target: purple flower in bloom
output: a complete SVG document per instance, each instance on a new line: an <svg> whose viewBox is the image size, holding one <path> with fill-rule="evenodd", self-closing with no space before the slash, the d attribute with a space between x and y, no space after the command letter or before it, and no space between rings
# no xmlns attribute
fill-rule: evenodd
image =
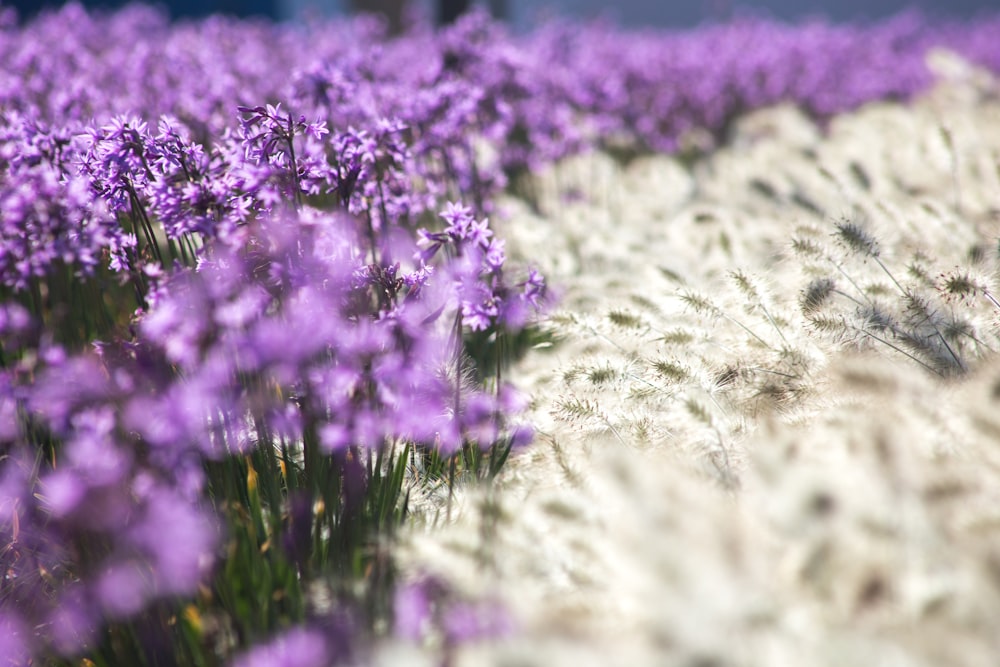
<svg viewBox="0 0 1000 667"><path fill-rule="evenodd" d="M329 667L334 660L322 631L315 629L300 627L286 631L263 645L254 648L235 659L231 667Z"/></svg>
<svg viewBox="0 0 1000 667"><path fill-rule="evenodd" d="M399 637L416 642L423 640L432 629L434 621L434 609L436 602L436 598L442 594L443 588L433 578L398 586L394 595L393 605L394 613L394 633Z"/></svg>
<svg viewBox="0 0 1000 667"><path fill-rule="evenodd" d="M14 615L4 610L0 610L0 665L11 667L26 664L31 654L32 644L29 629L21 620Z"/></svg>
<svg viewBox="0 0 1000 667"><path fill-rule="evenodd" d="M213 564L215 549L220 537L219 528L209 514L171 489L156 485L142 492L144 502L141 513L127 532L127 539L145 558L151 569L147 575L153 593L158 596L183 595L193 593L209 572Z"/></svg>
<svg viewBox="0 0 1000 667"><path fill-rule="evenodd" d="M487 601L479 601L475 603L461 602L452 603L442 614L441 623L443 634L449 644L458 645L484 639L494 639L510 635L514 628L513 621L498 603Z"/></svg>
<svg viewBox="0 0 1000 667"><path fill-rule="evenodd" d="M422 642L433 636L439 636L448 648L479 640L508 636L514 628L512 619L498 602L488 599L473 601L461 599L442 579L427 577L398 586L393 600L394 618L393 632L397 637L414 642Z"/></svg>
<svg viewBox="0 0 1000 667"><path fill-rule="evenodd" d="M455 245L470 245L485 248L489 245L489 238L493 234L488 228L487 220L476 221L473 216L472 211L469 207L461 203L449 202L440 216L448 223L445 233Z"/></svg>
<svg viewBox="0 0 1000 667"><path fill-rule="evenodd" d="M104 205L95 199L88 181L68 171L65 165L53 163L40 158L38 162L23 161L12 164L6 174L0 162L0 283L17 290L25 290L32 280L44 277L60 263L70 266L80 275L92 275L99 265L105 248L120 242L121 230Z"/></svg>
<svg viewBox="0 0 1000 667"><path fill-rule="evenodd" d="M7 574L2 597L32 629L31 653L73 656L92 644L104 622L132 618L157 599L192 594L213 566L220 535L212 515L201 506L201 460L189 457L194 443L180 439L168 457L141 440L135 431L124 428L125 403L149 385L162 381L153 367L132 375L140 355L124 353L114 345L106 345L100 358L93 353L70 357L57 348L40 351L33 385L12 388L24 411L15 420L31 419L32 428L44 428L57 455L38 457L19 427L0 464L0 529L6 538L0 556L0 569Z"/></svg>
<svg viewBox="0 0 1000 667"><path fill-rule="evenodd" d="M238 110L242 115L240 121L240 135L242 140L244 165L248 174L256 172L256 182L249 190L255 194L265 209L272 209L291 198L298 206L304 194L316 195L324 191L334 177L325 155L324 135L329 134L325 121L307 122L303 115L294 120L291 114L282 113L280 104L253 107L239 106Z"/></svg>
<svg viewBox="0 0 1000 667"><path fill-rule="evenodd" d="M505 259L503 240L493 238L486 219L476 222L469 207L456 203L449 203L441 215L448 224L443 232L431 232L424 229L419 230L417 244L420 250L414 257L422 263L430 261L445 247L451 248L455 257L447 266L451 279L457 290L462 323L473 331L483 331L502 324L513 330L523 328L531 310L539 310L544 304L544 282L536 271L530 273L522 294L516 294L505 284L503 274Z"/></svg>
<svg viewBox="0 0 1000 667"><path fill-rule="evenodd" d="M141 564L130 560L107 563L98 574L93 587L93 593L106 617L113 619L124 619L136 614L145 606L152 593L152 585Z"/></svg>
<svg viewBox="0 0 1000 667"><path fill-rule="evenodd" d="M95 603L89 599L80 585L74 586L70 585L62 592L44 623L48 633L47 638L57 653L64 656L75 656L86 648L94 645L100 623L100 614L95 608Z"/></svg>

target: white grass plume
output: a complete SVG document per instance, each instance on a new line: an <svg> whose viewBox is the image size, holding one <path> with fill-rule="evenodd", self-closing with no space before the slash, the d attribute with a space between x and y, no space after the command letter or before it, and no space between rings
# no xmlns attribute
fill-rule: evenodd
<svg viewBox="0 0 1000 667"><path fill-rule="evenodd" d="M985 295L997 292L996 214L1000 185L1000 110L996 81L944 54L934 66L951 74L933 92L909 106L871 104L820 129L791 108L761 111L735 125L732 142L688 170L669 157L652 157L623 167L604 155L579 158L540 178L536 213L514 199L506 201L508 250L542 267L565 290L560 308L547 323L560 342L549 353L528 356L514 376L534 396L532 412L540 434L535 446L513 461L494 489L459 492L455 522L436 530L410 532L401 574L430 570L464 590L499 592L521 625L514 637L467 647L454 658L461 665L736 665L743 666L994 665L1000 648L995 624L1000 612L1000 369L996 306ZM837 244L838 223L845 227L857 244Z"/></svg>

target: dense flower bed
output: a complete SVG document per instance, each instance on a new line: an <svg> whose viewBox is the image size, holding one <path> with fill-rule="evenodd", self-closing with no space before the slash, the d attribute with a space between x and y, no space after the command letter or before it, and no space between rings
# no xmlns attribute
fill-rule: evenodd
<svg viewBox="0 0 1000 667"><path fill-rule="evenodd" d="M360 21L296 27L220 19L171 25L159 12L138 6L99 16L72 5L21 26L8 10L0 19L0 386L0 654L9 664L89 658L97 664L318 664L362 662L371 640L391 634L416 642L434 635L444 646L509 629L502 612L481 601L460 600L434 579L396 586L391 535L406 518L411 490L495 477L512 451L529 443L532 429L517 420L524 401L502 381L504 363L538 336L532 322L547 302L545 279L532 269L511 268L489 222L497 193L540 166L584 150L704 150L725 139L730 121L749 109L791 100L821 119L874 99L907 99L931 83L924 59L930 47L949 47L973 62L1000 72L1000 19L951 25L908 14L872 27L797 26L750 21L680 33L629 33L598 25L552 24L520 38L477 14L440 33L418 25L400 39L384 39L377 24Z"/></svg>

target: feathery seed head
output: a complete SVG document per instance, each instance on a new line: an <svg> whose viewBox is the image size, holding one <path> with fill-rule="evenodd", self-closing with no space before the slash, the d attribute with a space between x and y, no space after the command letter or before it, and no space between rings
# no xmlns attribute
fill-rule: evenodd
<svg viewBox="0 0 1000 667"><path fill-rule="evenodd" d="M834 292L836 288L836 284L834 280L825 277L812 280L803 292L800 303L803 311L807 314L812 314L821 308L831 296Z"/></svg>
<svg viewBox="0 0 1000 667"><path fill-rule="evenodd" d="M987 291L985 283L970 272L957 269L949 273L944 273L939 276L939 290L947 301L956 300L966 303L973 301L978 295Z"/></svg>
<svg viewBox="0 0 1000 667"><path fill-rule="evenodd" d="M851 251L867 257L876 258L880 256L880 248L877 239L861 225L857 223L844 220L835 224L836 231L833 235Z"/></svg>

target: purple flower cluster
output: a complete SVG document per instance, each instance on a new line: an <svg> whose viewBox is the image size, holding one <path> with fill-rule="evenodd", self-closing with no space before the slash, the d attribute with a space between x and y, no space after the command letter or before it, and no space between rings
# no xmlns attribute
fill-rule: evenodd
<svg viewBox="0 0 1000 667"><path fill-rule="evenodd" d="M85 275L106 258L135 272L161 245L142 217L156 220L177 244L198 245L186 236L231 237L250 217L289 196L299 203L337 198L353 213L369 218L373 230L395 225L414 227L444 200L465 200L484 213L510 176L588 147L627 143L638 149L675 150L696 130L721 139L733 118L748 110L784 101L793 101L822 118L874 99L907 98L931 83L924 59L930 47L943 46L995 70L1000 69L997 17L970 24L935 22L910 13L872 26L786 25L758 19L682 32L626 32L600 24L553 23L518 38L477 12L438 34L424 27L390 41L359 21L352 36L341 23L304 28L214 19L172 27L158 11L135 7L99 17L71 4L19 28L6 28L0 48L5 70L0 78L0 196L5 257L0 258L0 279L18 290L57 262L69 262ZM122 234L113 223L114 215L137 218Z"/></svg>
<svg viewBox="0 0 1000 667"><path fill-rule="evenodd" d="M294 628L273 639L269 643L254 648L238 658L233 663L234 667L271 667L277 665L284 667L328 667L334 663L326 638L322 632L304 628Z"/></svg>
<svg viewBox="0 0 1000 667"><path fill-rule="evenodd" d="M470 442L486 451L504 437L518 445L531 435L522 426L506 436L503 422L518 406L509 388L496 394L462 385L463 377L450 376L457 342L449 322L466 306L453 269L442 257L426 258L411 240L407 254L401 239L392 248L404 260L387 267L366 262L359 222L345 214L324 214L311 209L259 221L249 243L236 250L221 246L202 256L198 269L179 271L151 293L151 307L138 323L135 342L101 345L98 354L68 355L59 348L47 348L11 369L0 409L4 419L0 525L5 533L3 601L11 622L34 628L30 650L72 655L90 646L103 621L129 619L159 598L193 594L218 556L219 526L203 500L206 461L220 461L263 448L292 453L289 465L312 443L320 454L343 462L405 442L448 456ZM12 334L29 325L16 307L4 318ZM28 386L9 381L14 376L33 376ZM490 287L502 285L497 272Z"/></svg>
<svg viewBox="0 0 1000 667"><path fill-rule="evenodd" d="M333 614L322 622L315 622L283 631L268 641L260 643L236 657L231 667L330 667L334 665L352 665L363 664L363 656L354 644L358 629L347 615Z"/></svg>
<svg viewBox="0 0 1000 667"><path fill-rule="evenodd" d="M471 430L482 432L482 404L487 403L492 421L507 411L487 392L463 390L443 372L451 366L455 342L447 315L464 306L453 285L439 278L454 272L447 264L437 270L412 248L405 264L380 265L365 262L362 233L351 218L304 211L297 222L293 216L264 224L249 247L238 252L219 251L203 261L197 273L179 275L162 289L140 327L143 340L156 347L184 374L177 400L142 407L137 429L147 441L175 440L200 442L205 457L216 458L252 446L238 435L260 437L252 423L239 425L240 414L263 415L287 437L298 440L314 429L324 453L335 454L356 446L376 450L394 441L414 442L449 453L459 449ZM187 412L187 402L231 415L230 434L221 439L212 436L205 414ZM480 442L490 447L496 439Z"/></svg>
<svg viewBox="0 0 1000 667"><path fill-rule="evenodd" d="M442 232L432 232L422 229L418 231L421 261L427 262L445 248L451 252L456 261L451 262L452 279L457 286L461 305L461 322L476 332L498 327L522 328L531 312L540 308L545 289L544 282L536 271L531 271L527 280L512 289L503 281L504 241L494 238L486 219L476 221L471 209L461 204L449 203L441 216L448 224Z"/></svg>
<svg viewBox="0 0 1000 667"><path fill-rule="evenodd" d="M124 235L116 221L105 207L94 201L87 179L80 176L72 163L74 153L79 150L79 142L70 129L63 127L48 127L43 123L13 111L0 115L0 283L19 290L26 289L31 281L44 277L53 266L69 266L80 275L91 275L109 251L124 246Z"/></svg>
<svg viewBox="0 0 1000 667"><path fill-rule="evenodd" d="M425 577L400 585L395 594L394 631L397 637L413 642L423 642L435 637L444 644L445 649L478 640L499 638L510 634L514 628L513 621L499 603L491 600L467 601L457 596L445 582L433 577Z"/></svg>
<svg viewBox="0 0 1000 667"><path fill-rule="evenodd" d="M0 474L0 534L4 535L0 563L5 576L0 591L7 622L32 629L31 635L22 635L24 651L72 656L95 645L96 635L105 621L132 617L156 600L194 593L213 565L220 536L218 522L201 497L203 470L188 446L165 455L141 441L129 423L129 409L137 397L149 391L150 381L141 368L101 363L94 357L68 357L58 348L49 348L39 363L21 362L13 370L17 375L30 372L38 377L30 387L16 384L5 374L0 409L5 426L0 436L4 456Z"/></svg>
<svg viewBox="0 0 1000 667"><path fill-rule="evenodd" d="M877 99L908 99L933 82L924 58L931 47L946 47L997 72L996 35L1000 29L998 17L986 18L974 24L936 23L917 13L907 13L871 26L823 24L788 25L765 20L748 19L679 32L622 32L601 24L554 23L537 32L526 45L536 62L543 63L550 79L560 83L560 94L580 111L594 141L630 141L640 146L673 153L692 130L702 130L722 139L730 120L747 111L782 102L794 102L821 119Z"/></svg>

